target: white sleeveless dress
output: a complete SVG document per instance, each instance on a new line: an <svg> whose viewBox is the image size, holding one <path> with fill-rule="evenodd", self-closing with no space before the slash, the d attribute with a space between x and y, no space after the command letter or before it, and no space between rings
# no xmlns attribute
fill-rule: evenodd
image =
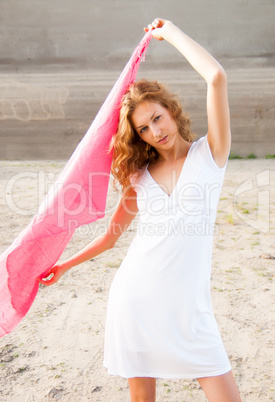
<svg viewBox="0 0 275 402"><path fill-rule="evenodd" d="M137 193L137 202L140 216L136 235L132 242L124 259L115 276L110 289L106 321L104 359L104 366L108 368L108 373L124 377L195 378L220 375L228 372L231 368L212 309L210 294L210 287L213 235L215 228L216 212L227 164L222 168L218 167L211 154L206 135L193 143L190 147L175 188L170 196L155 182L146 166L133 176L131 182Z"/></svg>

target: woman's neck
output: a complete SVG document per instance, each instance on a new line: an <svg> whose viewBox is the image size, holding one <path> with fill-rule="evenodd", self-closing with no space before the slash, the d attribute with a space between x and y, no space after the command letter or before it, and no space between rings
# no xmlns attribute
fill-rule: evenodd
<svg viewBox="0 0 275 402"><path fill-rule="evenodd" d="M186 156L191 145L191 143L185 140L178 134L177 138L175 140L174 144L169 149L165 149L157 150L159 154L157 161L164 162L172 162L182 158Z"/></svg>

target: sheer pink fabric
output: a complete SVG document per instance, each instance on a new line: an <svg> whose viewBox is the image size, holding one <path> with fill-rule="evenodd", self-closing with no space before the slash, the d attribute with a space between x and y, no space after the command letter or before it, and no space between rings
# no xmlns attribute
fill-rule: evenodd
<svg viewBox="0 0 275 402"><path fill-rule="evenodd" d="M30 223L16 239L13 243L0 257L0 336L7 334L15 328L28 311L37 293L39 284L36 277L44 277L58 260L72 236L76 228L82 225L90 223L100 218L104 217L112 156L112 154L107 152L111 138L116 132L119 118L120 102L129 85L135 80L141 58L145 53L152 36L150 31L142 39L98 113L91 126L71 157L56 183L44 200L39 210Z"/></svg>

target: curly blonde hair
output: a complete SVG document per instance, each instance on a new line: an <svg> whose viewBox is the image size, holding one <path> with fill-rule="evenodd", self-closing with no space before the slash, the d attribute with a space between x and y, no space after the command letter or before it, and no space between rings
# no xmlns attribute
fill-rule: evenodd
<svg viewBox="0 0 275 402"><path fill-rule="evenodd" d="M148 81L144 79L131 85L124 96L121 105L119 123L117 133L112 139L109 150L113 150L113 155L111 172L115 180L119 182L124 190L130 187L130 177L139 169L158 158L158 152L154 147L143 141L133 127L131 122L131 118L137 106L146 102L153 102L159 104L170 112L177 125L179 133L187 142L192 142L195 135L191 133L190 127L191 125L188 115L183 112L181 104L176 95L171 93L161 84L156 81Z"/></svg>

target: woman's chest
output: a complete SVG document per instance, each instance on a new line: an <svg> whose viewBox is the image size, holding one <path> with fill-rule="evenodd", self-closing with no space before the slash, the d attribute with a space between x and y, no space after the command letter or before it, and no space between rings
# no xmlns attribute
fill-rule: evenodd
<svg viewBox="0 0 275 402"><path fill-rule="evenodd" d="M150 172L146 170L137 192L137 202L140 213L144 215L158 216L175 214L178 216L186 215L193 216L205 214L210 214L216 209L220 194L222 182L219 178L211 176L211 174L201 166L189 161L188 165L184 166L180 172L176 171L170 171L170 178L167 174L167 181L164 179L158 182L151 176Z"/></svg>
<svg viewBox="0 0 275 402"><path fill-rule="evenodd" d="M172 162L167 162L164 164L159 163L147 166L146 173L151 178L154 183L158 186L170 197L174 190L181 175L185 163L186 157L184 157Z"/></svg>

